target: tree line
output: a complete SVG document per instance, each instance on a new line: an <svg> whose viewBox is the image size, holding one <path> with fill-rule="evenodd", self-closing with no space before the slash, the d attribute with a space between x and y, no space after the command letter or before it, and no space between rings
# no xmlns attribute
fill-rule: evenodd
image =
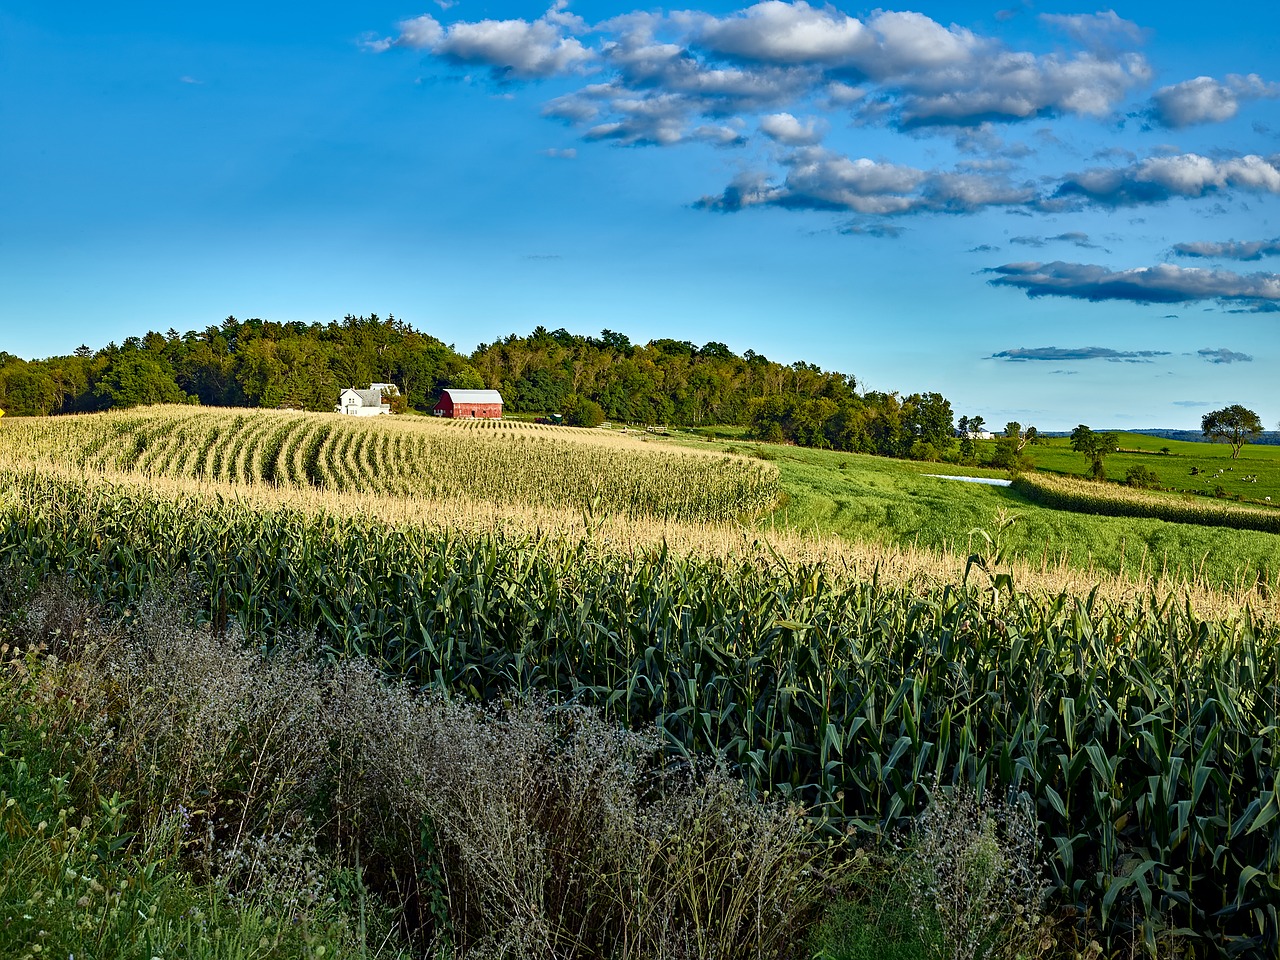
<svg viewBox="0 0 1280 960"><path fill-rule="evenodd" d="M453 348L395 318L371 315L326 323L282 323L230 317L221 324L187 332L152 332L95 350L82 345L70 355L29 362L0 351L0 406L10 415L43 415L98 411L158 403L196 403L210 406L287 407L317 411L333 410L341 389L378 382L396 382L410 407L428 410L444 387L484 387L474 367Z"/></svg>
<svg viewBox="0 0 1280 960"><path fill-rule="evenodd" d="M95 350L83 345L68 355L30 362L0 351L0 408L12 415L46 415L107 410L157 403L196 403L211 406L284 407L316 411L332 410L343 387L392 382L400 388L397 408L429 412L445 387L499 390L510 413L562 414L569 423L592 426L603 420L681 426L738 425L757 440L924 460L946 459L1015 469L1026 464L1024 449L1038 440L1036 429L1011 421L993 444L977 446L973 439L986 431L982 416L960 416L958 431L951 403L939 393L859 392L855 377L804 362L781 364L750 350L739 356L723 344L656 339L642 345L606 328L596 338L538 326L529 334L480 344L469 356L398 319L373 315L316 323L228 319L200 330L152 332ZM1233 434L1257 432L1256 418L1245 423L1228 417Z"/></svg>

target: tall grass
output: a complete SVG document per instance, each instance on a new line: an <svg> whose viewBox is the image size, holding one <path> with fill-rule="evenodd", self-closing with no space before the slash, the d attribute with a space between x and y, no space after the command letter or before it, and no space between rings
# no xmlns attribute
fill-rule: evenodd
<svg viewBox="0 0 1280 960"><path fill-rule="evenodd" d="M38 589L23 636L43 641L0 669L0 791L17 787L21 803L0 799L4 872L0 879L0 944L13 948L5 956L189 956L201 959L381 957L485 958L663 960L756 960L793 957L823 899L840 892L840 866L797 808L783 803L757 803L722 770L666 763L655 731L619 729L588 709L529 696L488 708L387 683L360 660L318 664L307 645L256 653L236 628L221 636L185 621L182 596L151 596L112 625L93 621L70 638L52 624L79 621L84 603L55 580ZM60 745L34 780L27 774L36 742ZM14 760L14 714L38 719L24 733ZM74 828L75 804L99 808Z"/></svg>

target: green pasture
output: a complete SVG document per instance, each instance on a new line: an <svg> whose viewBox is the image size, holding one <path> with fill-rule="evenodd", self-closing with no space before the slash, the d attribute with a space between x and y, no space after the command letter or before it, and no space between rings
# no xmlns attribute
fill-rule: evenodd
<svg viewBox="0 0 1280 960"><path fill-rule="evenodd" d="M1012 556L1035 564L1060 562L1109 574L1141 575L1160 572L1222 585L1258 580L1260 569L1266 580L1274 581L1280 568L1280 537L1272 534L1139 519L1090 516L1038 506L1011 489L936 478L927 474L1008 477L1003 472L935 463L920 463L780 445L743 445L771 459L779 468L785 501L762 521L765 525L851 539L901 543L965 553L983 543L971 533L979 528L994 534L999 511L1015 514L1018 520L1003 532L1003 542ZM1280 499L1280 450L1269 456L1247 448L1229 477L1244 468L1259 475L1259 489L1265 467ZM1186 469L1195 459L1180 453L1168 455L1128 455L1134 460L1171 462L1166 470ZM1064 453L1081 462L1083 458L1068 449L1049 445L1035 450L1046 459ZM1226 458L1203 457L1206 463L1231 465L1228 449ZM1107 463L1119 467L1125 455L1116 453ZM1204 445L1206 455L1224 449Z"/></svg>
<svg viewBox="0 0 1280 960"><path fill-rule="evenodd" d="M1226 497L1265 502L1267 497L1280 506L1280 445L1245 445L1238 460L1232 460L1229 445L1168 440L1139 434L1121 433L1120 450L1105 457L1105 470L1109 480L1122 481L1130 467L1140 465L1155 473L1161 487L1189 493L1212 494L1220 487ZM1036 470L1080 476L1087 475L1089 460L1071 449L1067 438L1050 438L1024 450Z"/></svg>

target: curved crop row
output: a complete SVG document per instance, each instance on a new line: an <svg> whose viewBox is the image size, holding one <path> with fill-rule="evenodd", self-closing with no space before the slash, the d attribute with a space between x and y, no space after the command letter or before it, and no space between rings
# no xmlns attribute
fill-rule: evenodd
<svg viewBox="0 0 1280 960"><path fill-rule="evenodd" d="M356 418L285 411L230 411L174 407L41 420L38 427L10 422L0 438L31 459L90 470L135 472L225 483L311 486L342 493L548 506L587 513L608 512L689 522L719 522L753 516L774 505L779 495L778 471L773 466L745 458L650 445L642 439L578 429L507 421L446 421L422 418Z"/></svg>
<svg viewBox="0 0 1280 960"><path fill-rule="evenodd" d="M1094 515L1156 519L1174 522L1276 533L1280 533L1280 510L1212 502L1204 502L1145 492L1115 485L1037 473L1021 475L1013 481L1012 488L1033 502L1047 507Z"/></svg>

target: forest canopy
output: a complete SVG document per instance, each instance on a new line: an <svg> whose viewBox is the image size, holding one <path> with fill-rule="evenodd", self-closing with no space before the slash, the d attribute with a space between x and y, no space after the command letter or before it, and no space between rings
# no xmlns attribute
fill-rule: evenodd
<svg viewBox="0 0 1280 960"><path fill-rule="evenodd" d="M685 426L718 424L746 426L756 439L932 459L955 442L950 402L938 394L857 393L855 377L802 362L782 365L750 350L738 357L724 344L657 339L641 345L607 328L597 338L538 327L528 334L480 344L469 356L393 317L349 316L326 324L228 319L204 330L152 332L95 350L82 346L69 355L30 362L0 351L0 406L10 415L40 416L165 403L332 410L342 388L384 381L398 385L409 410L429 412L444 388L493 388L501 392L510 413L564 413L575 422L610 421Z"/></svg>

